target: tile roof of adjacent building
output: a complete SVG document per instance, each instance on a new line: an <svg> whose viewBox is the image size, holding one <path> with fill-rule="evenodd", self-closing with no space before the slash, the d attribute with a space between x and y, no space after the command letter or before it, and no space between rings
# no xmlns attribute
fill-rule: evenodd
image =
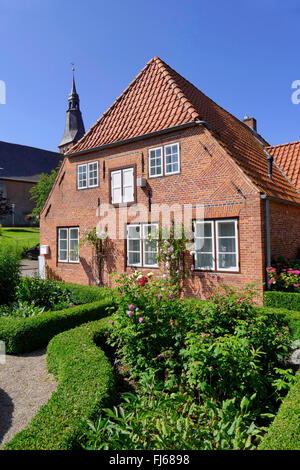
<svg viewBox="0 0 300 470"><path fill-rule="evenodd" d="M53 168L54 170L62 159L64 157L59 153L33 147L0 141L0 167L4 168L0 170L0 177L34 177L42 173L50 173Z"/></svg>
<svg viewBox="0 0 300 470"><path fill-rule="evenodd" d="M245 124L218 105L159 58L154 56L143 69L101 117L68 153L71 154L146 134L197 120L206 121L210 126L213 135L261 192L265 193L271 196L300 203L300 195L281 171L274 164L273 179L268 178L268 169L267 156L264 147L267 143L261 136L253 131Z"/></svg>
<svg viewBox="0 0 300 470"><path fill-rule="evenodd" d="M300 141L295 141L297 142L288 143L275 146L267 147L267 151L273 156L274 160L281 169L298 190L300 192Z"/></svg>

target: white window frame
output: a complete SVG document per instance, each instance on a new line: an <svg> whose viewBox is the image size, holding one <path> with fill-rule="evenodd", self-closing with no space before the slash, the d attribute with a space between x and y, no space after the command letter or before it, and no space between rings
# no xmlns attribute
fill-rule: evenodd
<svg viewBox="0 0 300 470"><path fill-rule="evenodd" d="M194 239L199 238L203 238L203 239L207 238L212 240L212 248L213 266L212 268L200 267L196 266L197 257L196 255L198 254L195 254L194 265L195 263L195 269L200 271L215 271L215 264L216 266L215 259L215 238L214 221L210 220L204 220L202 221L195 221L194 224ZM204 224L208 224L208 222L211 226L211 237L196 237L196 225ZM203 254L212 254L209 252L200 252ZM195 244L195 252L196 250L196 242ZM204 230L203 233L204 235Z"/></svg>
<svg viewBox="0 0 300 470"><path fill-rule="evenodd" d="M126 252L127 259L127 263L126 261L127 266L131 266L140 267L142 266L142 242L141 233L142 229L141 224L128 224L126 228L127 232L126 234L127 242L127 254ZM130 250L129 249L129 240L139 240L139 247L140 259L140 263L129 263L129 253L134 251ZM137 238L129 238L128 233L129 235L129 227L140 227L140 235L139 239Z"/></svg>
<svg viewBox="0 0 300 470"><path fill-rule="evenodd" d="M78 165L77 168L77 189L80 190L97 187L99 186L99 162L97 161L93 161L88 163ZM97 165L97 184L90 184L90 167L95 164ZM79 177L79 168L85 168L86 178L86 182L85 186L80 186L79 183L80 182Z"/></svg>
<svg viewBox="0 0 300 470"><path fill-rule="evenodd" d="M164 156L163 147L161 146L157 147L151 148L148 150L148 161L149 169L148 174L149 172L149 178L153 178L163 176L164 168ZM158 157L155 156L154 158L150 156L151 152L152 151L156 151L159 150L161 151L161 173L158 173L154 175L151 175L150 171L151 169L151 160L154 159L156 160ZM153 167L156 168L157 166Z"/></svg>
<svg viewBox="0 0 300 470"><path fill-rule="evenodd" d="M142 247L142 265L145 267L158 267L158 263L157 262L154 264L146 264L145 261L145 251L146 253L145 247L145 243L147 240L145 236L145 227L154 226L156 229L158 235L158 223L142 223ZM157 240L157 249L156 251L158 257L158 238Z"/></svg>
<svg viewBox="0 0 300 470"><path fill-rule="evenodd" d="M99 185L99 163L98 161L95 161L88 163L88 169L87 174L88 186L89 188L98 187ZM96 182L97 180L96 184L90 184L90 166L91 168L93 164L94 165L96 164ZM95 171L95 170L91 170L94 171Z"/></svg>
<svg viewBox="0 0 300 470"><path fill-rule="evenodd" d="M58 262L65 263L79 263L79 227L58 227ZM71 252L70 245L70 239L71 241L70 232L72 230L77 230L78 238L77 237L78 243L78 255L76 260L71 260L70 253ZM61 253L60 246L60 231L62 230L66 230L67 232L67 239L66 237L67 243L67 249L61 251L67 251L67 259L63 261L60 257L60 251ZM74 239L75 238L71 239L74 240Z"/></svg>
<svg viewBox="0 0 300 470"><path fill-rule="evenodd" d="M238 221L235 219L217 219L216 221L215 219L216 227L216 255L217 267L217 271L224 272L238 272L239 270L239 247L238 242L239 244L238 231ZM234 252L219 252L218 246L218 242L219 238L233 238L235 239L235 243L236 251ZM220 268L219 265L219 254L235 254L236 256L236 266L229 268ZM234 223L235 231L235 235L233 236L223 237L225 236L219 237L219 223Z"/></svg>
<svg viewBox="0 0 300 470"><path fill-rule="evenodd" d="M169 176L173 175L178 174L181 172L181 164L180 149L180 145L179 141L174 143L169 143L163 146L153 147L148 150L148 174L149 178L153 178L165 176ZM167 169L166 154L166 147L177 146L178 160L178 169L177 171L167 172L166 167ZM153 175L152 176L150 172L151 166L151 161L153 157L151 159L150 153L151 151L155 151L157 150L161 150L161 156L162 162L161 169L161 173Z"/></svg>
<svg viewBox="0 0 300 470"><path fill-rule="evenodd" d="M128 224L127 227L127 266L151 268L155 268L158 267L158 263L152 264L146 264L145 261L145 241L147 241L145 237L145 227L154 226L156 229L158 234L159 223L139 223L137 224ZM140 244L140 263L130 264L129 261L129 252L133 251L129 249L129 242L130 238L128 236L129 231L128 227L138 227L136 226L140 227L140 237L139 239L135 238L135 239L131 238L131 240L139 240ZM157 256L158 254L158 244L157 246Z"/></svg>
<svg viewBox="0 0 300 470"><path fill-rule="evenodd" d="M88 186L88 180L87 165L85 164L81 164L77 166L77 186L78 190L86 189ZM80 178L79 180L80 172L79 168L85 168L86 179L86 184L84 186L80 186Z"/></svg>
<svg viewBox="0 0 300 470"><path fill-rule="evenodd" d="M180 148L179 143L175 143L171 144L168 144L164 146L164 167L165 175L167 176L176 174L180 173ZM167 172L167 165L166 158L167 156L165 150L168 147L173 147L171 146L175 146L177 147L178 161L178 169L177 171ZM173 164L175 163L170 163Z"/></svg>
<svg viewBox="0 0 300 470"><path fill-rule="evenodd" d="M110 183L111 187L110 190L111 200L111 204L126 204L130 203L130 204L135 202L135 190L136 192L135 183L135 167L130 167L129 165L129 167L117 169L115 170L111 170L110 175ZM129 171L127 170L132 170L132 193L133 197L132 200L128 201L124 201L124 193L125 195L124 187L125 189L124 180L124 172ZM116 174L114 173L119 173L121 182L120 183L120 187L116 188L121 190L121 201L115 202L113 198L113 189L114 189L112 185L113 179L113 174ZM125 187L129 187L131 186L127 186Z"/></svg>

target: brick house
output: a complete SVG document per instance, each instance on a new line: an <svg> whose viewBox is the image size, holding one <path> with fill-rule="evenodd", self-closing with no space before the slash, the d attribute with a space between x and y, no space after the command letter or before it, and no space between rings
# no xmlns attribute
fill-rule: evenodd
<svg viewBox="0 0 300 470"><path fill-rule="evenodd" d="M156 262L157 242L149 242L147 235L152 228L163 224L164 211L171 207L171 214L183 213L185 207L189 207L188 218L183 214L184 221L193 224L196 253L185 252L185 266L193 268L185 281L185 294L201 297L208 295L214 285L223 284L242 286L256 281L261 295L265 281L265 269L273 256L294 257L300 245L300 185L291 174L285 174L283 162L277 161L276 152L256 131L256 120L246 117L243 123L215 103L160 59L154 57L113 104L90 129L66 154L55 184L41 214L41 244L48 245L49 250L45 257L47 272L64 280L85 284L94 284L98 281L91 247L83 245L78 249L79 241L85 233L101 221L104 231L114 218L117 233L109 239L110 248L103 259L102 280L105 285L111 286L110 272L152 271L159 276L161 271ZM101 209L109 206L113 208L113 214ZM203 209L202 217L198 219L198 205ZM159 211L153 216L154 208Z"/></svg>

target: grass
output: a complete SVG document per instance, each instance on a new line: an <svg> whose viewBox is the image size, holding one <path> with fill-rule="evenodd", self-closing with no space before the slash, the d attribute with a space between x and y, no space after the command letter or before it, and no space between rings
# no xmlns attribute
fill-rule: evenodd
<svg viewBox="0 0 300 470"><path fill-rule="evenodd" d="M22 228L14 227L7 228L2 228L2 234L0 237L0 246L10 246L19 250L23 253L28 249L39 243L40 239L40 229L35 227L20 227Z"/></svg>

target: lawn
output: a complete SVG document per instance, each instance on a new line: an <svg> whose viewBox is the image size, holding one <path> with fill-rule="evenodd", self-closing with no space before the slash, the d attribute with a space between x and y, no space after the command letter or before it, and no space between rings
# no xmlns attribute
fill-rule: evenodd
<svg viewBox="0 0 300 470"><path fill-rule="evenodd" d="M39 228L33 227L20 227L22 228L14 227L11 227L2 229L2 234L0 237L0 246L11 246L21 250L22 254L28 249L39 243L40 239L40 232Z"/></svg>

